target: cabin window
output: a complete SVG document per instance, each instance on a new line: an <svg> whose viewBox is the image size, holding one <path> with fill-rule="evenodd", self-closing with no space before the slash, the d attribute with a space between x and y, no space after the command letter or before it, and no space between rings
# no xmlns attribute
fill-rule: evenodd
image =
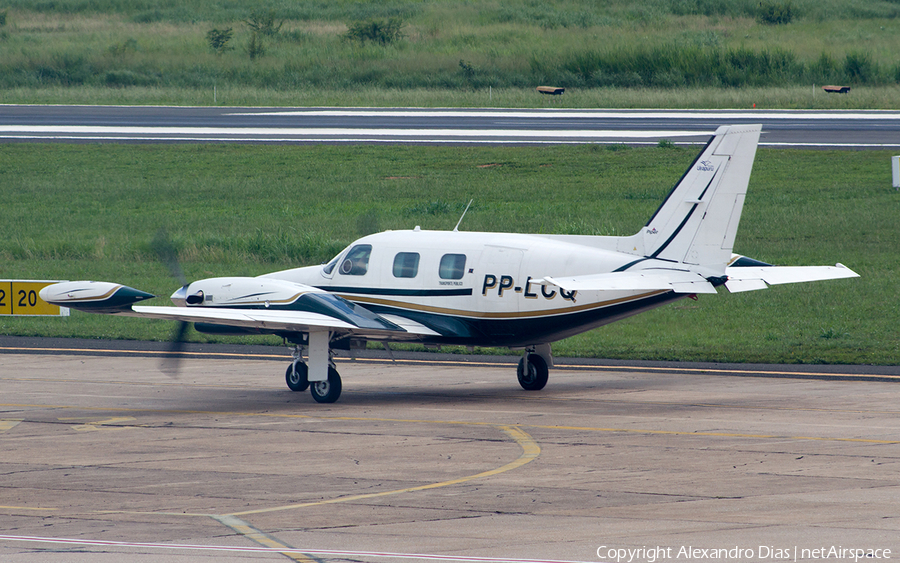
<svg viewBox="0 0 900 563"><path fill-rule="evenodd" d="M465 271L466 256L462 254L446 254L441 258L439 270L439 275L441 279L450 279L455 280L462 279Z"/></svg>
<svg viewBox="0 0 900 563"><path fill-rule="evenodd" d="M397 278L412 278L416 277L418 269L420 255L417 253L401 252L396 255L393 264L393 275Z"/></svg>
<svg viewBox="0 0 900 563"><path fill-rule="evenodd" d="M369 259L372 251L372 246L367 244L355 245L347 254L340 266L340 273L346 275L362 276L367 273Z"/></svg>

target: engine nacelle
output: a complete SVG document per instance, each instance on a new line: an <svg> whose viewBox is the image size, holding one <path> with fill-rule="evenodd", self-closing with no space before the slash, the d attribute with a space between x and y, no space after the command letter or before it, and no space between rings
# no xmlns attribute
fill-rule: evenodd
<svg viewBox="0 0 900 563"><path fill-rule="evenodd" d="M171 297L174 303L180 306L220 308L246 308L250 309L269 308L278 310L301 311L325 315L345 322L357 327L403 332L402 328L370 311L339 296L313 286L265 277L252 278L248 277L224 277L201 280L187 285L175 292Z"/></svg>
<svg viewBox="0 0 900 563"><path fill-rule="evenodd" d="M311 293L326 293L322 290L309 286L280 280L250 277L221 277L196 281L182 287L171 296L172 301L179 306L273 308L288 308L304 295Z"/></svg>

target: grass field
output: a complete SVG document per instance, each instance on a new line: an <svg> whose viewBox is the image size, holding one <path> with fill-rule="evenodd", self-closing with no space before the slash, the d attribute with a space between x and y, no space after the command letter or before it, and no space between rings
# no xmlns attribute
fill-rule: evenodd
<svg viewBox="0 0 900 563"><path fill-rule="evenodd" d="M147 103L253 105L499 106L514 107L735 107L900 108L900 3L884 0L581 0L357 1L318 2L313 0L244 2L80 0L12 0L0 7L0 89L5 103ZM365 23L393 21L399 24L399 35L383 41L347 39L348 30ZM790 7L790 23L774 25L762 18L762 6ZM543 83L568 88L562 99L549 100L533 90ZM852 86L850 95L825 95L819 87L832 82ZM215 50L208 37L211 32L231 31L228 40Z"/></svg>
<svg viewBox="0 0 900 563"><path fill-rule="evenodd" d="M0 277L35 279L93 279L119 282L164 296L153 301L163 305L177 284L155 258L150 244L161 225L171 234L189 279L223 275L254 275L277 269L324 262L359 235L379 230L409 228L452 229L468 199L476 198L461 227L465 230L620 235L638 231L694 157L697 149L582 146L523 147L219 146L0 144L0 217ZM859 279L777 287L764 291L690 299L559 343L553 348L558 355L745 362L855 363L896 364L900 359L899 311L895 299L900 232L895 225L900 193L890 186L890 153L881 152L759 150L735 251L775 264L831 264L841 261L862 275ZM153 339L167 339L173 324L75 313L69 318L0 318L0 334Z"/></svg>

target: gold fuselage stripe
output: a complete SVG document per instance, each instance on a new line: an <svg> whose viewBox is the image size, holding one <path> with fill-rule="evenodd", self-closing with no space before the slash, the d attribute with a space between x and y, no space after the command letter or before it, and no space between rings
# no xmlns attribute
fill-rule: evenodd
<svg viewBox="0 0 900 563"><path fill-rule="evenodd" d="M564 315L612 306L622 303L646 299L669 292L669 290L657 290L638 295L556 309L546 310L509 312L492 312L472 311L432 306L354 294L336 294L352 302L381 305L401 309L464 317L473 318L496 319L535 318Z"/></svg>

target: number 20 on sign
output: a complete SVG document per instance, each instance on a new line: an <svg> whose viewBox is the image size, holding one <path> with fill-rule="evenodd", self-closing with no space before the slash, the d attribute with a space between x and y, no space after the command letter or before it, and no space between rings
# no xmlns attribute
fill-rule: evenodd
<svg viewBox="0 0 900 563"><path fill-rule="evenodd" d="M39 293L42 288L57 282L53 281L11 280L0 280L0 315L31 316L68 316L69 309L49 304L40 299Z"/></svg>

